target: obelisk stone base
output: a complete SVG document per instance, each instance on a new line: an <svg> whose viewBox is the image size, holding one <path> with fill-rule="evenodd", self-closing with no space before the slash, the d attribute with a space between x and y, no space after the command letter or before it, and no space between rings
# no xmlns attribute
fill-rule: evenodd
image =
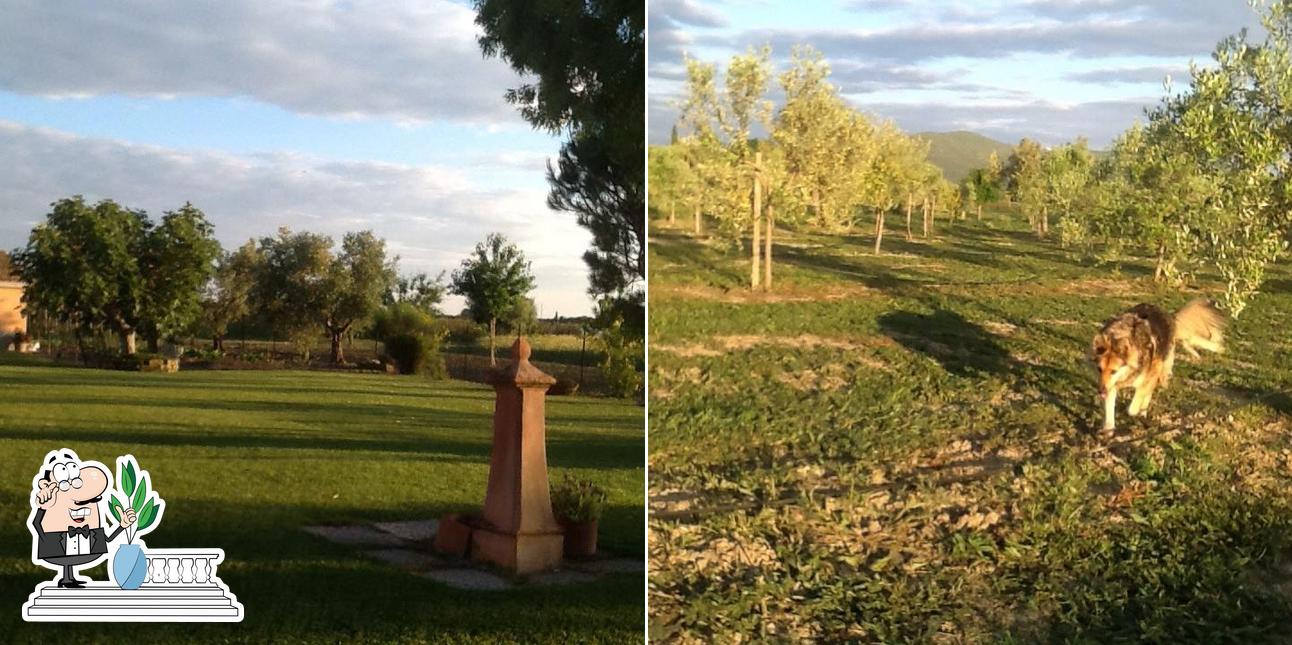
<svg viewBox="0 0 1292 645"><path fill-rule="evenodd" d="M488 562L519 574L528 574L555 569L561 564L563 548L563 534L559 532L549 533L515 534L498 531L486 526L476 526L471 533L471 559L479 561Z"/></svg>

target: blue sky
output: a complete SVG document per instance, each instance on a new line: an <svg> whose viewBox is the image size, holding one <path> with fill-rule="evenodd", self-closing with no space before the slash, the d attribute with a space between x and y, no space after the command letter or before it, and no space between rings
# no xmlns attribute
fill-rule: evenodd
<svg viewBox="0 0 1292 645"><path fill-rule="evenodd" d="M502 95L522 80L500 60L482 58L469 4L444 0L282 1L233 0L186 3L0 0L0 145L7 157L0 171L0 248L18 248L55 199L74 194L115 200L157 214L191 201L206 212L226 248L283 227L327 233L338 240L346 231L372 229L401 257L402 272L452 270L488 232L499 231L518 243L532 261L538 284L534 296L543 316L584 314L592 309L582 257L591 237L569 215L546 208L545 162L559 150L559 139L529 127ZM456 313L462 300L452 297L445 308Z"/></svg>
<svg viewBox="0 0 1292 645"><path fill-rule="evenodd" d="M682 91L683 54L722 66L733 54L766 44L772 47L774 65L783 70L792 44L808 44L823 52L845 97L862 110L893 121L908 131L971 130L1011 143L1027 135L1052 145L1083 135L1102 148L1164 96L1163 81L1169 74L1177 87L1187 84L1190 60L1206 65L1217 40L1258 22L1244 0L1179 1L1175 0L982 0L977 2L900 0L842 0L788 3L768 0L655 0L650 3L650 137L653 144L665 141L677 115L673 103Z"/></svg>

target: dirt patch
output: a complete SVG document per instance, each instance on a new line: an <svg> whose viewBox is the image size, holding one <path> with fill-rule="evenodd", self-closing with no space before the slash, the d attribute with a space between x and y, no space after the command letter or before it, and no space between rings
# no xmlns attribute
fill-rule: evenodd
<svg viewBox="0 0 1292 645"><path fill-rule="evenodd" d="M789 288L775 288L769 292L694 285L686 286L651 286L651 298L664 298L688 299L741 304L766 304L839 300L854 297L863 297L874 294L874 290L863 285L851 284L824 286L813 286L805 289Z"/></svg>
<svg viewBox="0 0 1292 645"><path fill-rule="evenodd" d="M667 489L653 492L649 499L649 506L652 513L659 512L679 512L691 510L702 497L699 493L675 489Z"/></svg>
<svg viewBox="0 0 1292 645"><path fill-rule="evenodd" d="M816 391L834 391L842 388L848 383L840 374L832 373L836 370L827 368L826 373L820 374L811 369L790 373L782 373L777 376L777 380L797 390L805 392Z"/></svg>
<svg viewBox="0 0 1292 645"><path fill-rule="evenodd" d="M651 343L649 349L652 351L664 352L680 356L685 358L704 357L714 357L723 355L723 352L705 347L706 346L696 344L684 345L672 345L655 343Z"/></svg>
<svg viewBox="0 0 1292 645"><path fill-rule="evenodd" d="M1123 296L1144 293L1144 287L1132 280L1124 279L1092 278L1091 279L1073 280L1068 281L1056 287L1058 292L1068 294L1078 293L1090 295L1112 295ZM1055 290L1055 286L1046 286L1046 290Z"/></svg>
<svg viewBox="0 0 1292 645"><path fill-rule="evenodd" d="M835 349L854 351L878 347L895 347L896 343L886 336L878 336L849 340L823 337L811 334L803 334L795 337L781 336L740 335L718 336L713 339L727 351L740 350L747 350L756 346L765 345L811 349L823 347Z"/></svg>
<svg viewBox="0 0 1292 645"><path fill-rule="evenodd" d="M1033 323L1037 324L1061 326L1069 326L1082 325L1083 323L1071 320L1055 319L1037 319L1032 321Z"/></svg>
<svg viewBox="0 0 1292 645"><path fill-rule="evenodd" d="M1016 351L1017 352L1011 352L1011 359L1020 364L1024 364L1036 367L1045 367L1046 363L1040 358L1030 352Z"/></svg>
<svg viewBox="0 0 1292 645"><path fill-rule="evenodd" d="M649 395L652 400L661 401L667 401L673 398L674 394L673 390L666 386L656 385L652 384L649 388Z"/></svg>
<svg viewBox="0 0 1292 645"><path fill-rule="evenodd" d="M673 398L675 388L700 384L703 379L704 372L697 365L674 370L665 369L656 367L653 371L653 375L650 381L649 394L652 399L663 401Z"/></svg>
<svg viewBox="0 0 1292 645"><path fill-rule="evenodd" d="M996 335L1006 337L1011 336L1017 332L1018 327L1012 324L1007 322L988 321L981 323L983 328Z"/></svg>

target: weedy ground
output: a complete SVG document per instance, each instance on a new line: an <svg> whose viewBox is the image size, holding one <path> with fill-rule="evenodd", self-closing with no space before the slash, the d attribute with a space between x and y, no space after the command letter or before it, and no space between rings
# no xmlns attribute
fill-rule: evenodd
<svg viewBox="0 0 1292 645"><path fill-rule="evenodd" d="M650 252L650 636L685 642L740 639L951 642L1122 641L1250 642L1287 637L1292 589L1292 270L1275 268L1266 289L1230 327L1227 354L1177 362L1174 379L1141 421L1120 414L1118 435L1102 439L1094 373L1085 354L1101 321L1140 301L1172 308L1221 290L1214 276L1202 275L1187 289L1153 283L1150 263L1136 258L1107 264L1072 256L1052 241L1038 241L1014 215L993 213L984 221L939 222L932 239L907 241L896 226L887 231L883 256L872 256L870 235L778 234L773 292L749 292L747 250L726 249L677 229L655 226Z"/></svg>
<svg viewBox="0 0 1292 645"><path fill-rule="evenodd" d="M482 592L459 591L363 557L354 548L331 544L301 531L301 526L436 518L446 512L479 510L488 478L493 392L488 386L415 377L309 371L184 371L171 375L119 372L49 365L38 359L0 354L0 568L0 642L501 642L561 641L622 642L641 638L643 575L617 573L583 585ZM31 563L31 537L27 527L32 479L46 451L63 447L112 466L118 454L134 454L167 505L161 524L145 538L150 547L220 547L226 552L218 573L245 607L245 622L231 625L25 624L20 607L37 584L55 574ZM559 397L547 402L548 458L553 478L567 472L592 479L610 493L600 532L601 548L625 556L643 556L643 410L629 402L605 398ZM106 581L106 566L98 566L88 576Z"/></svg>

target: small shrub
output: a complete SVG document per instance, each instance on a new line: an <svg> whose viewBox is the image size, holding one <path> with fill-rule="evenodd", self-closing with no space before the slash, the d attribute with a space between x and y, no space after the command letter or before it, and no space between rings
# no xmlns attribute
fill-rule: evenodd
<svg viewBox="0 0 1292 645"><path fill-rule="evenodd" d="M485 327L465 318L444 318L439 321L447 335L447 340L453 344L462 345L470 345L486 335Z"/></svg>
<svg viewBox="0 0 1292 645"><path fill-rule="evenodd" d="M621 321L616 320L601 332L601 340L606 353L602 366L604 376L612 392L617 396L630 397L638 393L643 385L642 367L643 359L643 352L641 343L633 341L623 333Z"/></svg>
<svg viewBox="0 0 1292 645"><path fill-rule="evenodd" d="M182 358L200 361L214 361L218 360L224 356L224 352L216 349L202 349L190 347L183 350Z"/></svg>
<svg viewBox="0 0 1292 645"><path fill-rule="evenodd" d="M578 321L564 320L559 321L545 320L538 320L533 332L537 335L560 335L577 336L581 335L583 327L583 323Z"/></svg>
<svg viewBox="0 0 1292 645"><path fill-rule="evenodd" d="M556 383L551 386L547 393L552 396L566 396L575 394L581 385L575 380L562 375L557 377Z"/></svg>
<svg viewBox="0 0 1292 645"><path fill-rule="evenodd" d="M167 357L159 354L140 352L130 355L126 355L114 350L94 350L86 352L83 356L83 361L86 365L102 369L107 369L123 371L140 371L145 364L152 359L163 359Z"/></svg>
<svg viewBox="0 0 1292 645"><path fill-rule="evenodd" d="M556 516L567 521L580 523L598 520L603 513L607 498L606 491L587 479L577 479L567 475L551 490L553 511Z"/></svg>
<svg viewBox="0 0 1292 645"><path fill-rule="evenodd" d="M398 334L386 338L384 342L386 355L396 363L401 374L424 374L430 378L441 379L447 377L447 369L440 350L442 336L435 334Z"/></svg>
<svg viewBox="0 0 1292 645"><path fill-rule="evenodd" d="M445 332L438 328L430 313L410 303L395 303L380 310L373 316L372 334L381 340L385 346L386 357L392 360L402 374L422 374L438 379L447 378L447 370L441 352Z"/></svg>
<svg viewBox="0 0 1292 645"><path fill-rule="evenodd" d="M317 339L318 335L313 329L295 331L289 334L288 339L288 343L293 349L296 355L302 362L306 363L310 362L312 346Z"/></svg>
<svg viewBox="0 0 1292 645"><path fill-rule="evenodd" d="M268 363L273 361L273 357L270 352L259 350L253 350L239 354L238 358L243 361L250 363Z"/></svg>
<svg viewBox="0 0 1292 645"><path fill-rule="evenodd" d="M418 308L410 303L395 303L378 310L373 317L371 329L373 337L381 340L399 335L427 335L435 333L435 324L431 315L424 310Z"/></svg>

